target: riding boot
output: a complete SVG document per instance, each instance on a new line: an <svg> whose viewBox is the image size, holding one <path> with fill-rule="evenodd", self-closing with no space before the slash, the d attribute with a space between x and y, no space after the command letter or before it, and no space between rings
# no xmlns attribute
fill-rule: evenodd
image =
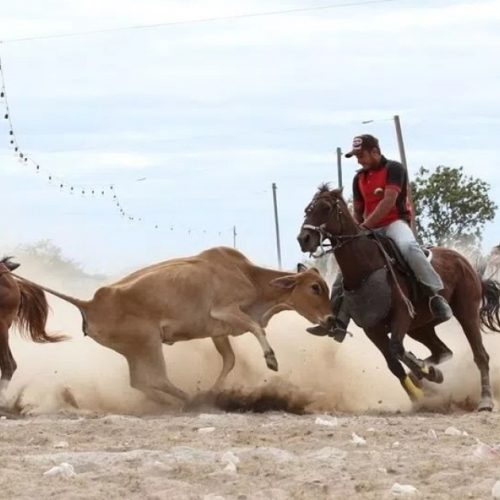
<svg viewBox="0 0 500 500"><path fill-rule="evenodd" d="M335 340L340 343L344 340L347 333L347 326L343 324L339 321L335 321L335 325L332 329L328 329L320 325L317 325L312 327L306 328L307 332L317 336L327 336L331 337Z"/></svg>
<svg viewBox="0 0 500 500"><path fill-rule="evenodd" d="M336 341L341 342L343 341L347 333L347 326L340 321L335 320L334 325L331 329L327 329L321 325L317 325L312 327L305 328L307 332L317 336L328 336L334 338Z"/></svg>
<svg viewBox="0 0 500 500"><path fill-rule="evenodd" d="M451 308L446 300L442 295L435 294L430 297L429 302L429 307L431 312L435 319L440 323L444 322L450 319L454 315Z"/></svg>
<svg viewBox="0 0 500 500"><path fill-rule="evenodd" d="M331 327L327 328L321 325L310 327L306 329L307 332L317 336L328 336L340 343L344 340L347 333L347 329L350 319L349 313L345 309L344 301L340 299L336 299L336 305L334 313L335 318Z"/></svg>
<svg viewBox="0 0 500 500"><path fill-rule="evenodd" d="M351 318L348 310L346 306L346 301L342 298L338 301L336 309L335 320L335 327L329 334L333 339L340 343L344 340L347 333L347 329Z"/></svg>

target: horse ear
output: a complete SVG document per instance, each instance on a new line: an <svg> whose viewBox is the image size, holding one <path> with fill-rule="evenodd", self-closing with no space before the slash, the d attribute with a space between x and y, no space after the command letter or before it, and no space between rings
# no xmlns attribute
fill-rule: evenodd
<svg viewBox="0 0 500 500"><path fill-rule="evenodd" d="M273 279L270 283L270 285L279 288L288 289L293 288L296 284L296 279L295 275L287 275L289 276L284 276L280 278Z"/></svg>
<svg viewBox="0 0 500 500"><path fill-rule="evenodd" d="M297 266L297 271L298 273L307 271L308 270L307 266L302 263L298 263Z"/></svg>

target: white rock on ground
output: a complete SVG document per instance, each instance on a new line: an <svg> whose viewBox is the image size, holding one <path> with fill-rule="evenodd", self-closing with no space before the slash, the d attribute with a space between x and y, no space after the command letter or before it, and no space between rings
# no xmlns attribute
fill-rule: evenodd
<svg viewBox="0 0 500 500"><path fill-rule="evenodd" d="M366 440L360 436L358 436L354 431L352 434L352 440L351 442L359 446L366 445Z"/></svg>
<svg viewBox="0 0 500 500"><path fill-rule="evenodd" d="M402 484L395 482L392 487L391 492L395 495L401 496L414 495L418 493L418 492L417 488L409 484Z"/></svg>
<svg viewBox="0 0 500 500"><path fill-rule="evenodd" d="M215 431L215 427L203 427L205 428L200 428L198 429L198 433L203 434L211 433Z"/></svg>
<svg viewBox="0 0 500 500"><path fill-rule="evenodd" d="M50 469L42 474L45 476L54 476L71 477L76 475L74 471L74 467L71 464L64 462L59 465L60 466L55 466Z"/></svg>
<svg viewBox="0 0 500 500"><path fill-rule="evenodd" d="M236 473L237 471L237 466L240 462L240 461L239 457L232 452L228 451L223 454L221 458L221 463L226 464L223 470L227 472Z"/></svg>
<svg viewBox="0 0 500 500"><path fill-rule="evenodd" d="M460 436L462 435L462 431L452 426L445 428L447 429L443 432L447 435L454 436Z"/></svg>
<svg viewBox="0 0 500 500"><path fill-rule="evenodd" d="M315 420L315 424L320 425L333 427L338 426L338 419L335 417L325 416L327 417L317 417Z"/></svg>

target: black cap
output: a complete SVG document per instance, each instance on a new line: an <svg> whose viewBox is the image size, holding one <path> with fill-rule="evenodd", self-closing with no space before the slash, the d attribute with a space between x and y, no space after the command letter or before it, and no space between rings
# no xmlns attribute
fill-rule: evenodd
<svg viewBox="0 0 500 500"><path fill-rule="evenodd" d="M368 134L364 134L354 137L351 151L345 154L345 158L350 158L362 150L370 150L376 148L380 150L378 138Z"/></svg>

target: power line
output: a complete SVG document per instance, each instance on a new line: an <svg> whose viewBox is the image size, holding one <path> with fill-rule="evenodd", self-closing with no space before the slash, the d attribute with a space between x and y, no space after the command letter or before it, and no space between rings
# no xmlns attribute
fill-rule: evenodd
<svg viewBox="0 0 500 500"><path fill-rule="evenodd" d="M152 24L138 25L133 25L121 27L91 30L71 33L64 33L15 38L0 40L2 44L30 41L85 36L130 30L153 29L164 27L183 25L208 23L213 22L270 16L335 9L340 8L354 7L393 2L399 0L366 0L337 4L331 4L313 7L295 8L271 11L232 15L173 21Z"/></svg>

